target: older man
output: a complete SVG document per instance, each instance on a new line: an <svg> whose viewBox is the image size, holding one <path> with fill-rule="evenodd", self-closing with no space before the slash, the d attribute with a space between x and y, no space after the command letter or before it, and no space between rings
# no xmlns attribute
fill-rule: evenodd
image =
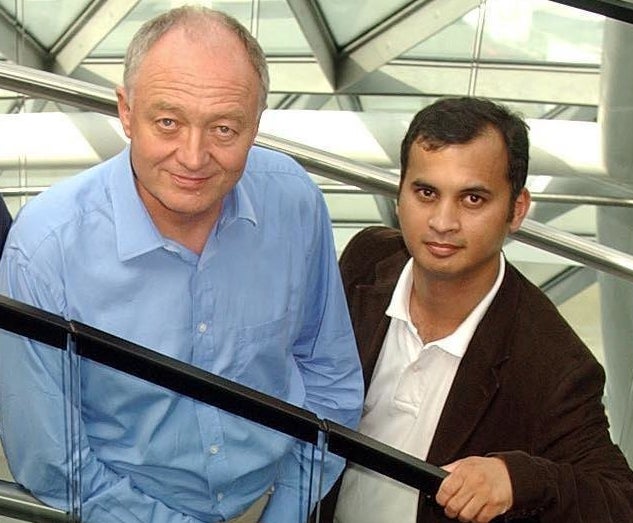
<svg viewBox="0 0 633 523"><path fill-rule="evenodd" d="M319 416L355 427L362 404L362 377L334 251L330 223L322 196L301 167L285 156L252 146L267 96L268 78L264 56L256 41L233 18L204 8L182 7L146 23L132 40L126 57L124 87L117 89L119 115L131 146L112 159L46 191L24 208L11 233L0 269L0 290L9 296L96 327L315 412ZM81 362L80 448L82 520L99 523L130 522L260 521L296 523L307 518L311 451L303 444L220 411L89 362ZM1 341L0 418L3 443L13 476L44 502L65 507L69 477L64 418L63 373L58 355L32 342L6 336ZM343 466L340 459L325 460L325 489L333 482Z"/></svg>

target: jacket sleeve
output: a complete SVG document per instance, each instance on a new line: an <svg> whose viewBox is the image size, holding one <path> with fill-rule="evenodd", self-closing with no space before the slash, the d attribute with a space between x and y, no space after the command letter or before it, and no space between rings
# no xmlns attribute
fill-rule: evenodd
<svg viewBox="0 0 633 523"><path fill-rule="evenodd" d="M535 432L536 449L533 455L517 451L497 454L504 459L509 469L514 491L514 506L505 519L523 518L537 515L543 523L565 522L570 523L601 522L616 523L633 520L633 474L620 450L612 442L609 436L608 425L601 400L604 386L604 373L597 361L587 357L571 362L566 375L561 378L546 404L542 406L542 417Z"/></svg>
<svg viewBox="0 0 633 523"><path fill-rule="evenodd" d="M101 461L92 450L81 421L79 409L69 387L73 376L69 371L68 353L4 331L0 331L0 432L9 467L16 481L25 487L46 504L69 511L71 498L81 507L82 521L104 523L195 523L196 519L169 508L165 503L146 494L136 487L129 478L116 473ZM54 257L48 257L42 264L44 276L24 259L18 249L8 247L0 265L0 293L17 300L57 314L63 314L64 301L60 283L61 276L48 269L57 268ZM72 462L78 463L81 489L71 490L72 479L78 476L72 472Z"/></svg>
<svg viewBox="0 0 633 523"><path fill-rule="evenodd" d="M12 222L12 218L4 201L0 196L0 255L2 254L4 245Z"/></svg>

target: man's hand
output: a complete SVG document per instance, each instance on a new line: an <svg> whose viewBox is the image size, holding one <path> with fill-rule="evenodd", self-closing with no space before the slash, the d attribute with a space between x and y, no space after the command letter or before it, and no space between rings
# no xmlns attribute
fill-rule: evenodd
<svg viewBox="0 0 633 523"><path fill-rule="evenodd" d="M493 457L468 457L442 467L450 473L443 481L436 496L436 501L442 506L447 517L456 518L462 522L487 523L497 516L507 512L513 504L513 495L511 482L505 462L499 458Z"/></svg>

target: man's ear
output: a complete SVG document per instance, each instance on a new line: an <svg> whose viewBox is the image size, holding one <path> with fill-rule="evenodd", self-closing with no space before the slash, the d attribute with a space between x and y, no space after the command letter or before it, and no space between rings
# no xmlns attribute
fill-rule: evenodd
<svg viewBox="0 0 633 523"><path fill-rule="evenodd" d="M531 196L527 188L524 187L514 202L513 215L510 224L510 233L517 232L528 213L531 202Z"/></svg>
<svg viewBox="0 0 633 523"><path fill-rule="evenodd" d="M127 94L125 88L121 86L116 88L118 114L125 134L129 138L131 138L131 110Z"/></svg>

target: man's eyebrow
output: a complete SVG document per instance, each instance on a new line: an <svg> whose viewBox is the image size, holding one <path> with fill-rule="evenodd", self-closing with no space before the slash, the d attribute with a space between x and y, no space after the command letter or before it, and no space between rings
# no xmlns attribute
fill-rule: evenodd
<svg viewBox="0 0 633 523"><path fill-rule="evenodd" d="M423 180L418 178L419 179L414 179L411 183L411 185L419 189L427 189L435 191L437 191L437 188L431 184L428 183Z"/></svg>
<svg viewBox="0 0 633 523"><path fill-rule="evenodd" d="M180 106L164 101L157 101L149 106L149 111L163 111L176 112L180 112L183 110Z"/></svg>
<svg viewBox="0 0 633 523"><path fill-rule="evenodd" d="M463 193L474 193L479 194L490 195L493 193L490 189L485 186L478 184L476 185L475 185L463 188L460 192Z"/></svg>

